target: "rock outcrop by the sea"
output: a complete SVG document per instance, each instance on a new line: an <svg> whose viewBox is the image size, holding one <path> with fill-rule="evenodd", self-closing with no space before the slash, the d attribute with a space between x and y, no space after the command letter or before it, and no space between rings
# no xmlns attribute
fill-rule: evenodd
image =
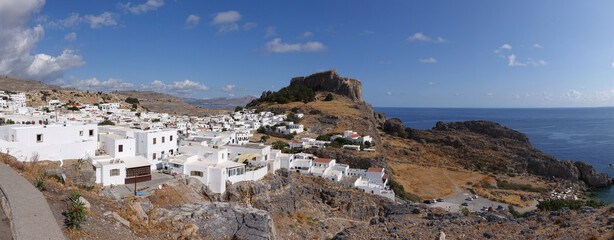
<svg viewBox="0 0 614 240"><path fill-rule="evenodd" d="M250 207L246 207L231 203L219 202L207 202L206 201L190 204L183 204L175 207L161 208L155 209L153 214L159 222L172 222L177 231L184 232L184 235L189 235L193 234L197 231L201 236L205 236L209 239L252 239L259 240L273 239L273 222L269 212ZM181 236L186 238L190 238L190 236Z"/></svg>
<svg viewBox="0 0 614 240"><path fill-rule="evenodd" d="M290 85L304 85L316 91L326 91L331 92L342 95L348 97L354 101L362 101L362 91L361 82L356 79L341 77L334 69L328 71L316 73L305 77L296 77L291 79Z"/></svg>
<svg viewBox="0 0 614 240"><path fill-rule="evenodd" d="M549 178L554 177L583 183L592 188L606 187L613 184L612 178L607 174L598 172L590 165L580 161L560 160L533 147L525 134L502 126L498 123L486 121L473 121L446 123L439 122L430 130L419 130L405 127L399 118L387 119L382 128L385 132L391 135L427 143L439 144L452 147L463 154L467 159L465 167L472 168L489 163L500 171L514 171L514 173L528 173ZM485 152L499 155L501 160L505 158L506 162L500 162L494 156L484 156ZM470 165L475 162L477 166Z"/></svg>

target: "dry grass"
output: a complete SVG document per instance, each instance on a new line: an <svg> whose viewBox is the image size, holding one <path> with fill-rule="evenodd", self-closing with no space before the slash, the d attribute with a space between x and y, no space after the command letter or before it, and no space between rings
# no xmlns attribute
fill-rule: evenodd
<svg viewBox="0 0 614 240"><path fill-rule="evenodd" d="M422 166L414 164L390 162L389 165L394 171L394 177L396 181L403 185L406 191L417 195L424 199L430 199L447 196L456 193L456 190L465 187L465 183L479 181L487 176L478 173L459 170L455 171L440 167Z"/></svg>
<svg viewBox="0 0 614 240"><path fill-rule="evenodd" d="M191 203L203 200L201 196L201 198L196 197L193 193L194 189L188 186L184 185L178 185L176 186L168 186L161 189L156 189L153 194L148 197L151 202L155 207L159 207L171 205L177 205L187 203Z"/></svg>

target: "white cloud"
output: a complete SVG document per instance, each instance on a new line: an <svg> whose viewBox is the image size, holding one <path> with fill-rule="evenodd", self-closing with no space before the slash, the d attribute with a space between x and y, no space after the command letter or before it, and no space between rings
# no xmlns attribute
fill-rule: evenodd
<svg viewBox="0 0 614 240"><path fill-rule="evenodd" d="M52 27L62 29L70 28L78 26L83 20L83 18L77 13L72 13L68 18L62 19L54 21L47 22L46 25Z"/></svg>
<svg viewBox="0 0 614 240"><path fill-rule="evenodd" d="M309 31L304 32L301 36L301 37L305 38L312 37L313 35L313 33Z"/></svg>
<svg viewBox="0 0 614 240"><path fill-rule="evenodd" d="M64 40L70 42L74 42L77 38L77 34L75 32L71 32L71 33L66 34L64 38Z"/></svg>
<svg viewBox="0 0 614 240"><path fill-rule="evenodd" d="M544 48L539 44L536 43L532 45L534 46L532 47L537 48Z"/></svg>
<svg viewBox="0 0 614 240"><path fill-rule="evenodd" d="M190 15L189 15L185 22L185 28L190 29L194 28L195 27L199 24L200 17L196 15L192 14Z"/></svg>
<svg viewBox="0 0 614 240"><path fill-rule="evenodd" d="M457 92L453 95L457 96L461 96L461 93Z"/></svg>
<svg viewBox="0 0 614 240"><path fill-rule="evenodd" d="M600 101L604 102L605 101L609 101L613 99L614 99L614 89L610 89L609 91L597 91L595 94L597 100Z"/></svg>
<svg viewBox="0 0 614 240"><path fill-rule="evenodd" d="M426 82L426 84L432 86L432 85L436 85L437 83L438 82L430 81L428 82Z"/></svg>
<svg viewBox="0 0 614 240"><path fill-rule="evenodd" d="M164 5L164 1L162 0L147 0L147 2L133 6L132 3L120 4L120 8L125 9L123 10L128 11L135 15L147 13L149 11L154 11L158 9L160 7Z"/></svg>
<svg viewBox="0 0 614 240"><path fill-rule="evenodd" d="M431 57L427 59L420 59L419 61L423 63L437 63L437 60L435 58Z"/></svg>
<svg viewBox="0 0 614 240"><path fill-rule="evenodd" d="M491 97L492 97L495 95L491 92L490 92L486 94L486 96Z"/></svg>
<svg viewBox="0 0 614 240"><path fill-rule="evenodd" d="M45 81L55 80L62 77L68 69L82 66L84 63L81 56L76 55L73 50L63 50L61 54L55 57L42 53L31 55L36 49L38 42L44 38L44 30L43 26L39 24L33 27L28 26L31 14L39 12L45 2L41 0L4 0L0 2L0 73L30 79Z"/></svg>
<svg viewBox="0 0 614 240"><path fill-rule="evenodd" d="M612 62L611 65L612 68L614 68L614 62Z"/></svg>
<svg viewBox="0 0 614 240"><path fill-rule="evenodd" d="M508 44L503 44L503 45L498 48L499 49L494 50L494 53L497 54L501 53L504 50L511 50L512 48L512 46Z"/></svg>
<svg viewBox="0 0 614 240"><path fill-rule="evenodd" d="M90 24L91 29L92 28L99 28L102 26L113 26L117 25L117 18L119 18L119 15L115 13L105 12L97 16L93 15L88 15L84 16L85 21Z"/></svg>
<svg viewBox="0 0 614 240"><path fill-rule="evenodd" d="M448 41L441 37L433 38L429 36L425 35L421 32L416 32L416 33L412 35L407 38L407 41L420 41L427 42L442 43Z"/></svg>
<svg viewBox="0 0 614 240"><path fill-rule="evenodd" d="M391 94L392 96L392 92L388 91L387 93L386 91L386 95L390 96Z"/></svg>
<svg viewBox="0 0 614 240"><path fill-rule="evenodd" d="M81 90L98 91L103 91L108 92L116 90L129 90L134 89L135 85L131 83L127 83L120 79L109 78L107 81L100 81L96 78L82 79L78 79L73 76L70 76L68 81L60 84L62 87L66 87L73 88Z"/></svg>
<svg viewBox="0 0 614 240"><path fill-rule="evenodd" d="M526 66L526 63L521 63L516 60L516 58L517 58L515 54L512 54L506 58L508 58L508 66Z"/></svg>
<svg viewBox="0 0 614 240"><path fill-rule="evenodd" d="M222 86L222 90L227 92L231 92L235 87L235 85L227 85L223 87Z"/></svg>
<svg viewBox="0 0 614 240"><path fill-rule="evenodd" d="M217 26L218 28L218 32L220 33L224 33L232 31L236 31L240 29L237 23L242 17L240 13L236 11L231 10L231 11L224 12L220 12L216 14L211 23L211 25Z"/></svg>
<svg viewBox="0 0 614 240"><path fill-rule="evenodd" d="M534 67L545 66L548 64L546 61L542 60L534 60L530 58L529 58L527 62L527 64L534 66Z"/></svg>
<svg viewBox="0 0 614 240"><path fill-rule="evenodd" d="M305 43L295 43L293 44L283 43L280 38L276 38L271 41L265 44L264 51L270 53L275 53L298 52L309 52L322 51L327 49L321 42L310 41Z"/></svg>
<svg viewBox="0 0 614 240"><path fill-rule="evenodd" d="M155 80L148 85L141 85L141 89L145 90L149 90L166 93L188 95L194 93L198 91L206 91L210 89L209 87L205 85L198 82L191 81L187 79L183 81L176 81L169 84L165 84L165 83L159 80Z"/></svg>
<svg viewBox="0 0 614 240"><path fill-rule="evenodd" d="M277 35L276 31L276 27L270 26L265 29L265 36L263 37L267 38L270 37L275 36Z"/></svg>
<svg viewBox="0 0 614 240"><path fill-rule="evenodd" d="M583 93L574 89L572 89L563 96L568 99L573 101L577 101L581 99L583 94Z"/></svg>
<svg viewBox="0 0 614 240"><path fill-rule="evenodd" d="M369 30L365 30L361 32L360 35L362 36L374 34L374 32Z"/></svg>
<svg viewBox="0 0 614 240"><path fill-rule="evenodd" d="M431 38L425 35L421 32L418 32L413 35L407 38L408 41L431 41Z"/></svg>
<svg viewBox="0 0 614 240"><path fill-rule="evenodd" d="M257 27L258 24L253 22L247 22L242 26L243 30L247 30Z"/></svg>

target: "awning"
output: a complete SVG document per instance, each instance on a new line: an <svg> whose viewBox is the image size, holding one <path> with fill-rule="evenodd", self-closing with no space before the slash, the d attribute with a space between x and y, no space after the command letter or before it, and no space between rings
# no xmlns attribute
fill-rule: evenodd
<svg viewBox="0 0 614 240"><path fill-rule="evenodd" d="M243 163L247 160L253 159L254 158L261 157L261 155L257 153L248 153L250 154L245 154L237 156L238 161L239 163Z"/></svg>

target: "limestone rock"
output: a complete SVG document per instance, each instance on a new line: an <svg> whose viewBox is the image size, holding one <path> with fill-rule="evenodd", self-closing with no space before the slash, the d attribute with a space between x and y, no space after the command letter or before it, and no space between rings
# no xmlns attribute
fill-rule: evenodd
<svg viewBox="0 0 614 240"><path fill-rule="evenodd" d="M205 201L191 204L183 204L175 207L171 206L161 209L155 209L154 215L160 216L156 221L167 222L172 222L174 226L186 236L198 232L201 236L205 236L209 239L268 239L272 238L273 222L269 212L257 209L247 206L241 206L236 204L224 202L215 202L213 203Z"/></svg>
<svg viewBox="0 0 614 240"><path fill-rule="evenodd" d="M140 204L136 202L134 202L130 204L131 207L136 214L139 219L146 222L149 220L148 216L145 212Z"/></svg>
<svg viewBox="0 0 614 240"><path fill-rule="evenodd" d="M327 71L313 74L309 76L305 77L298 77L292 78L290 85L304 85L316 91L326 91L336 93L348 97L354 101L361 102L362 100L362 85L360 81L356 79L341 77L334 69Z"/></svg>
<svg viewBox="0 0 614 240"><path fill-rule="evenodd" d="M80 196L79 199L79 201L83 203L84 204L84 208L88 210L91 208L91 204L82 196Z"/></svg>
<svg viewBox="0 0 614 240"><path fill-rule="evenodd" d="M123 225L127 227L130 227L130 222L123 218L118 214L115 212L114 211L111 215L114 219Z"/></svg>

